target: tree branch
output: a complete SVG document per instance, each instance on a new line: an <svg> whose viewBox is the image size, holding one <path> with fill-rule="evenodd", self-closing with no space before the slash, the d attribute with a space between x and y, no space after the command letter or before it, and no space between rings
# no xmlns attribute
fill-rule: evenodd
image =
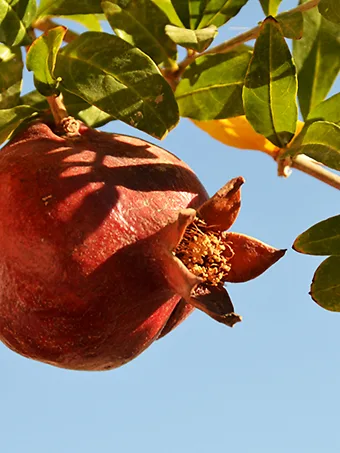
<svg viewBox="0 0 340 453"><path fill-rule="evenodd" d="M182 74L187 66L191 64L196 58L210 54L225 53L230 51L236 47L245 43L253 39L257 39L260 29L260 25L259 25L227 41L209 49L202 53L189 55L179 64L180 74ZM319 4L320 0L310 0L310 1L300 5L286 12L289 13L304 12L309 10L315 7Z"/></svg>
<svg viewBox="0 0 340 453"><path fill-rule="evenodd" d="M291 163L291 167L295 168L335 188L340 190L340 176L328 170L323 166L321 164L317 163L304 154L300 154L293 158Z"/></svg>

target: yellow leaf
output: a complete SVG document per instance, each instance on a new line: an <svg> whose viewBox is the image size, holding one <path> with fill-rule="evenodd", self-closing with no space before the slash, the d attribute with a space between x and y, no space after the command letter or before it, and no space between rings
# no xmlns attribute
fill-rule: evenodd
<svg viewBox="0 0 340 453"><path fill-rule="evenodd" d="M225 144L236 148L252 150L258 150L274 156L278 153L279 149L263 136L257 133L252 127L244 115L231 118L218 120L202 121L192 120L194 124L214 138ZM296 134L300 132L304 124L304 123L298 120Z"/></svg>

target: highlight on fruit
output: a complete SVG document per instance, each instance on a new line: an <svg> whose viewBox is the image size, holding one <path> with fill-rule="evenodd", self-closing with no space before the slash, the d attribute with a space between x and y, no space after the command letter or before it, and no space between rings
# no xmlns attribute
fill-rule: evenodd
<svg viewBox="0 0 340 453"><path fill-rule="evenodd" d="M55 125L38 121L29 123L0 152L0 270L0 338L9 348L26 357L60 367L77 370L105 370L118 367L135 358L155 341L173 330L196 308L202 311L215 320L231 327L242 319L236 312L225 286L226 282L243 282L258 276L283 256L284 252L245 235L228 231L239 213L241 200L240 189L244 181L242 177L236 177L210 198L194 173L185 163L164 149L134 137L100 132L80 124L75 133L58 133Z"/></svg>

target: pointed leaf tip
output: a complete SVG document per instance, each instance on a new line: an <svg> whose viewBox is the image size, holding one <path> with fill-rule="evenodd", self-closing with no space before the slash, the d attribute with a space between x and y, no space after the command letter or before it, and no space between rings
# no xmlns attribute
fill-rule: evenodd
<svg viewBox="0 0 340 453"><path fill-rule="evenodd" d="M237 283L244 282L255 278L259 276L282 257L286 252L285 248L282 250L274 248L254 238L238 233L226 233L226 239L235 254L228 260L231 268L226 279L227 282Z"/></svg>

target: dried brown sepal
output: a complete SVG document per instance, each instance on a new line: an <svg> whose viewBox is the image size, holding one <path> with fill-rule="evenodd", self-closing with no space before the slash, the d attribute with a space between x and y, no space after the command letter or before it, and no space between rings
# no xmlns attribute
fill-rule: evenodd
<svg viewBox="0 0 340 453"><path fill-rule="evenodd" d="M233 327L236 323L241 321L242 317L234 312L234 308L228 293L224 287L208 286L203 284L200 285L192 291L191 303L197 308L204 312L217 321L222 323L228 326Z"/></svg>
<svg viewBox="0 0 340 453"><path fill-rule="evenodd" d="M254 238L238 233L229 232L225 234L225 239L233 250L234 254L229 258L230 270L226 278L226 281L235 283L248 281L257 277L265 271L276 262L285 254L286 250L282 250L274 248Z"/></svg>
<svg viewBox="0 0 340 453"><path fill-rule="evenodd" d="M197 212L193 209L189 208L180 211L176 220L172 222L167 225L158 233L157 240L161 243L166 245L166 247L169 251L173 251L176 247L181 241L188 227L194 220Z"/></svg>
<svg viewBox="0 0 340 453"><path fill-rule="evenodd" d="M243 177L237 177L227 183L212 197L203 204L197 211L200 218L204 220L211 230L222 231L229 229L235 221L239 212L241 204L241 193L240 188L245 181Z"/></svg>

